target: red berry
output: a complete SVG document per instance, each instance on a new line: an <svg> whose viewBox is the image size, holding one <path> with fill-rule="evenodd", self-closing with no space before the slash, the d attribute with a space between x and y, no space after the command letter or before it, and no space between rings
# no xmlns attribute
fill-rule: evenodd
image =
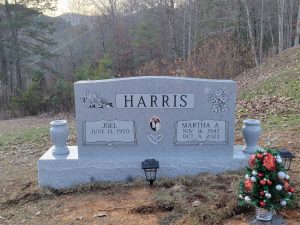
<svg viewBox="0 0 300 225"><path fill-rule="evenodd" d="M295 191L295 188L291 187L289 191L292 193L296 192Z"/></svg>
<svg viewBox="0 0 300 225"><path fill-rule="evenodd" d="M268 180L267 181L267 185L271 186L272 185L272 181Z"/></svg>
<svg viewBox="0 0 300 225"><path fill-rule="evenodd" d="M266 185L266 181L265 180L261 180L260 183L262 186Z"/></svg>
<svg viewBox="0 0 300 225"><path fill-rule="evenodd" d="M262 190L260 193L261 196L264 196L265 194L264 190L263 192Z"/></svg>
<svg viewBox="0 0 300 225"><path fill-rule="evenodd" d="M261 207L263 207L267 204L263 201L261 201L260 204Z"/></svg>
<svg viewBox="0 0 300 225"><path fill-rule="evenodd" d="M262 173L258 173L259 178L260 177L263 177L265 175Z"/></svg>

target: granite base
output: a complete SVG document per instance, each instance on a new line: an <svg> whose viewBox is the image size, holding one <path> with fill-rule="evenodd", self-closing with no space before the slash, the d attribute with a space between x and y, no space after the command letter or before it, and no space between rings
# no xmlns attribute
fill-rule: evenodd
<svg viewBox="0 0 300 225"><path fill-rule="evenodd" d="M68 188L77 185L98 181L123 181L138 177L144 177L144 172L141 168L141 162L146 159L141 155L130 155L127 157L117 157L113 155L109 158L105 158L90 156L79 157L77 146L69 146L70 151L68 155L53 155L51 147L38 161L38 181L40 186L56 189ZM249 155L242 152L242 146L237 144L234 148L234 153L232 159L229 160L216 157L216 160L201 160L201 152L197 156L186 154L179 156L174 155L168 156L155 157L155 159L159 161L160 167L157 173L158 178L164 176L171 177L183 175L195 175L200 173L207 172L215 174L230 170L236 170L244 167L247 163Z"/></svg>

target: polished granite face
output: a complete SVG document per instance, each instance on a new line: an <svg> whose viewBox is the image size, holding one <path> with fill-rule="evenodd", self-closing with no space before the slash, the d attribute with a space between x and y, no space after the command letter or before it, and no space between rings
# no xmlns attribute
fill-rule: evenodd
<svg viewBox="0 0 300 225"><path fill-rule="evenodd" d="M98 155L102 157L120 157L128 155L139 155L143 158L167 155L173 156L189 154L204 158L213 158L217 156L223 158L232 158L233 152L236 88L236 82L229 80L210 80L175 77L134 77L130 78L114 79L96 81L82 81L75 83L75 93L77 136L79 155Z"/></svg>

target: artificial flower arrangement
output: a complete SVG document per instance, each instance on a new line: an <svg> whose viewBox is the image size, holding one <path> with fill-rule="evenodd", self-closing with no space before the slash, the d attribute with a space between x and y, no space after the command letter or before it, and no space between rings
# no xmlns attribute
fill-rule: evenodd
<svg viewBox="0 0 300 225"><path fill-rule="evenodd" d="M289 205L293 202L295 189L291 184L289 175L287 174L278 151L269 149L265 149L256 151L256 153L251 155L246 170L245 180L240 183L239 194L239 200L240 205L249 204L258 207L263 208L269 211L273 211Z"/></svg>

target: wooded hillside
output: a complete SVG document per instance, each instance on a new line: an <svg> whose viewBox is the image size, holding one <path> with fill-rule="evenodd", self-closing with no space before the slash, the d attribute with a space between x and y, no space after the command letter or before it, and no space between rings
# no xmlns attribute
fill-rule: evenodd
<svg viewBox="0 0 300 225"><path fill-rule="evenodd" d="M236 76L249 68L258 66L271 56L295 45L299 45L300 25L300 13L299 0L144 0L140 1L134 0L121 1L115 0L73 0L70 6L72 12L58 17L45 16L44 13L53 10L57 1L51 0L36 1L32 0L20 0L16 1L2 0L0 4L0 87L0 104L2 117L35 114L43 112L73 110L73 82L84 79L103 79L117 77L143 75L157 75L186 76L221 79Z"/></svg>

